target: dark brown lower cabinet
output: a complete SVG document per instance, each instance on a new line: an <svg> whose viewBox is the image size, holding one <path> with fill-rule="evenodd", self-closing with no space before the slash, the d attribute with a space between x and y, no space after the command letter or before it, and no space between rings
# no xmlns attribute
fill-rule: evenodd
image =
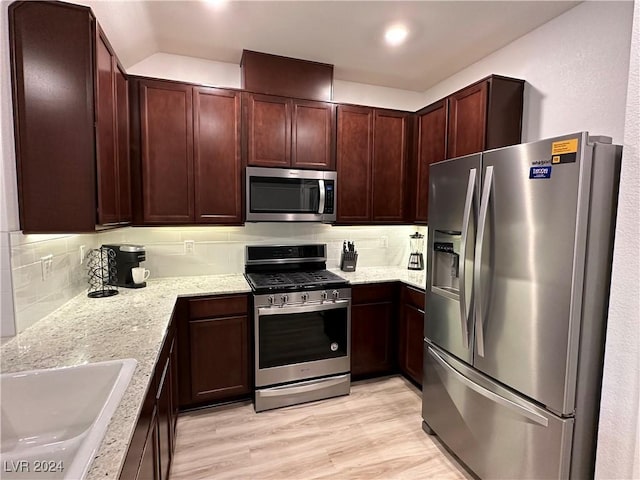
<svg viewBox="0 0 640 480"><path fill-rule="evenodd" d="M396 283L384 283L380 284L358 285L352 286L351 333L351 373L356 378L393 372L395 364L395 330L394 319L395 315Z"/></svg>
<svg viewBox="0 0 640 480"><path fill-rule="evenodd" d="M401 372L422 386L423 362L423 342L425 297L425 293L417 289L403 285L402 287L399 322L399 332L398 365Z"/></svg>
<svg viewBox="0 0 640 480"><path fill-rule="evenodd" d="M139 468L134 477L121 474L120 479L127 480L130 478L134 478L137 480L150 480L159 478L158 464L157 460L158 456L158 444L157 440L158 436L157 413L155 406L154 406L151 418L151 422L143 449L142 455L140 461Z"/></svg>
<svg viewBox="0 0 640 480"><path fill-rule="evenodd" d="M248 315L248 295L242 294L187 299L179 325L180 344L186 350L180 354L179 372L180 394L180 408L186 408L211 403L248 397L252 391L251 379L250 326Z"/></svg>
<svg viewBox="0 0 640 480"><path fill-rule="evenodd" d="M173 400L177 394L177 378L174 374L177 344L175 340L175 327L172 320L168 332L161 350L161 354L151 378L149 387L125 460L120 476L120 480L168 480L175 443L175 421L177 417L177 403Z"/></svg>

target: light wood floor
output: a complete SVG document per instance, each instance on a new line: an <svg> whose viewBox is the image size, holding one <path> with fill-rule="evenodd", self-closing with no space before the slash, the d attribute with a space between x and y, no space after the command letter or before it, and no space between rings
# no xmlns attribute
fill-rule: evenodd
<svg viewBox="0 0 640 480"><path fill-rule="evenodd" d="M465 479L470 478L438 442L421 431L421 405L420 392L402 377L394 376L377 380L353 383L350 395L256 414L251 403L237 404L185 414L178 418L176 451L171 472L171 480L236 479L248 480L373 479Z"/></svg>

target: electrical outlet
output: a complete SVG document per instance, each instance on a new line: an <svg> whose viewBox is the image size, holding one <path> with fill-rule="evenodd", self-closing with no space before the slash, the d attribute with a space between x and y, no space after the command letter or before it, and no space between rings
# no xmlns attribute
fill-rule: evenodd
<svg viewBox="0 0 640 480"><path fill-rule="evenodd" d="M195 242L192 240L185 240L184 243L184 253L190 255L194 253L195 246Z"/></svg>
<svg viewBox="0 0 640 480"><path fill-rule="evenodd" d="M44 281L50 277L52 273L53 267L53 254L41 257L41 262L42 280Z"/></svg>
<svg viewBox="0 0 640 480"><path fill-rule="evenodd" d="M79 248L80 260L80 265L82 265L84 261L86 253L86 249L85 245L81 245Z"/></svg>

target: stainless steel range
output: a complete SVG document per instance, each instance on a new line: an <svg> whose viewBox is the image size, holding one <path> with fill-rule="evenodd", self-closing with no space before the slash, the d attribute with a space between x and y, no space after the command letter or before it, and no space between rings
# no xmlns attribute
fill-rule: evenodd
<svg viewBox="0 0 640 480"><path fill-rule="evenodd" d="M261 411L350 393L350 376L351 292L349 283L345 279L326 270L326 244L288 246L248 246L246 252L245 276L253 289L255 345L255 411Z"/></svg>

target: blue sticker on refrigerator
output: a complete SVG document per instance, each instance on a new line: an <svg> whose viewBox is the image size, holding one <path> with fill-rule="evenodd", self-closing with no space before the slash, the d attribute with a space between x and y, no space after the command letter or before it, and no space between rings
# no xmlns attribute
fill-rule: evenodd
<svg viewBox="0 0 640 480"><path fill-rule="evenodd" d="M530 167L529 179L549 179L551 176L552 166L537 166L533 167Z"/></svg>

